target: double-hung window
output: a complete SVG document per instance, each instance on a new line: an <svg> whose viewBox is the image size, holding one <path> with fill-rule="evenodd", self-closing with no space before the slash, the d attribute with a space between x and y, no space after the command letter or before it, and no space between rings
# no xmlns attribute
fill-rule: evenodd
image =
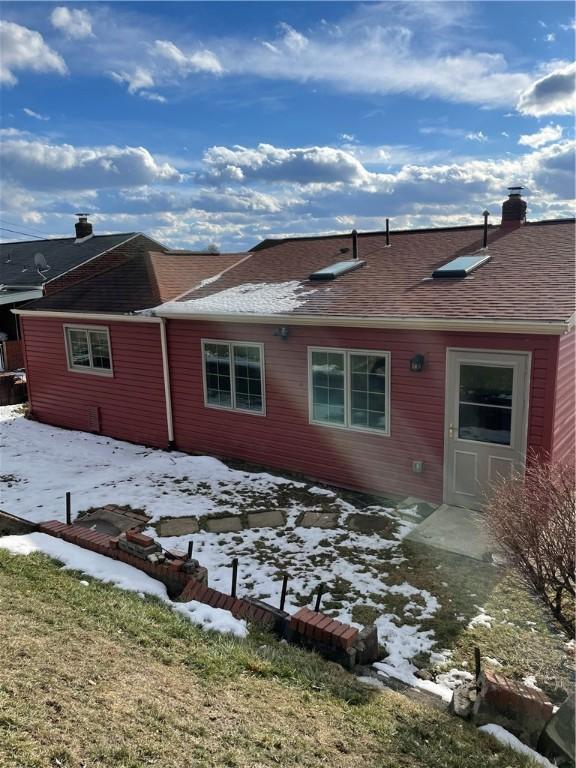
<svg viewBox="0 0 576 768"><path fill-rule="evenodd" d="M389 434L390 353L383 352L326 348L309 348L309 369L310 421L314 423L363 431L372 431L385 435Z"/></svg>
<svg viewBox="0 0 576 768"><path fill-rule="evenodd" d="M263 349L261 344L237 342L213 341L204 340L202 344L204 376L204 386L205 402L206 406L242 411L257 414L265 414Z"/></svg>
<svg viewBox="0 0 576 768"><path fill-rule="evenodd" d="M69 370L104 375L113 375L109 332L107 328L93 326L89 327L65 326L64 330L68 365Z"/></svg>

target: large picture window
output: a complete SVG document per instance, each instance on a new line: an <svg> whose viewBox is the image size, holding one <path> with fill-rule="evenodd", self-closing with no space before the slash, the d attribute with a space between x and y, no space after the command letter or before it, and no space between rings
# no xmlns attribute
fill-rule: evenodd
<svg viewBox="0 0 576 768"><path fill-rule="evenodd" d="M374 431L384 434L389 434L389 381L390 354L386 352L309 348L310 420L315 423L364 431Z"/></svg>
<svg viewBox="0 0 576 768"><path fill-rule="evenodd" d="M107 328L93 327L65 326L65 337L68 366L69 370L107 375L112 375L112 364L109 333Z"/></svg>
<svg viewBox="0 0 576 768"><path fill-rule="evenodd" d="M264 394L263 356L262 345L253 343L226 342L220 341L202 341L203 356L205 404L212 407L223 408L259 414L263 414L265 409Z"/></svg>

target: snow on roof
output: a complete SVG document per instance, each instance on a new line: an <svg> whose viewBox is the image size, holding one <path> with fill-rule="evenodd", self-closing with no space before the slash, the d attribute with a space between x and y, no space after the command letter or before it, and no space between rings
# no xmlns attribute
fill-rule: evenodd
<svg viewBox="0 0 576 768"><path fill-rule="evenodd" d="M296 280L275 283L249 283L229 288L201 298L167 302L154 309L155 312L171 314L206 314L213 313L218 314L229 313L266 314L287 313L305 304L309 295L316 291L312 289L304 290L303 282Z"/></svg>

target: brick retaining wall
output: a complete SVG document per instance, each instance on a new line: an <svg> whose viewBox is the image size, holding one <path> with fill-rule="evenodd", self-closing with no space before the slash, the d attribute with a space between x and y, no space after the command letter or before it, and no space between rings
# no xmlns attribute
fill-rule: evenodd
<svg viewBox="0 0 576 768"><path fill-rule="evenodd" d="M231 612L235 618L251 621L273 630L287 639L313 649L349 668L355 664L360 654L366 654L366 636L370 631L375 635L376 630L363 630L362 642L359 644L359 630L323 614L306 608L300 609L292 616L262 601L248 597L234 597L209 587L202 581L186 572L187 561L175 556L165 562L156 563L126 551L118 546L118 538L93 531L82 526L53 521L38 524L37 530L95 552L129 564L165 584L170 595L179 602L196 601ZM155 540L142 534L133 531L125 533L128 540L139 541L145 546ZM378 653L377 642L370 643L372 659L362 658L362 663L375 661ZM206 574L205 568L199 570Z"/></svg>

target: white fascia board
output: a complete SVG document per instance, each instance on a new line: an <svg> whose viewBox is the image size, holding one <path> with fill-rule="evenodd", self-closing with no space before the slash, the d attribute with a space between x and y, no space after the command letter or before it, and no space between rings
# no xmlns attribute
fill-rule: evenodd
<svg viewBox="0 0 576 768"><path fill-rule="evenodd" d="M346 316L262 314L191 313L165 312L153 309L152 314L157 317L182 320L223 323L266 324L290 325L294 326L347 327L386 329L397 329L431 331L449 331L561 335L568 330L569 324L563 321L522 321L490 319L450 319L419 317L378 317Z"/></svg>
<svg viewBox="0 0 576 768"><path fill-rule="evenodd" d="M23 309L13 309L12 313L25 317L45 317L52 318L86 320L94 321L123 322L134 322L160 324L163 320L159 317L126 314L78 312L70 311L29 310Z"/></svg>

